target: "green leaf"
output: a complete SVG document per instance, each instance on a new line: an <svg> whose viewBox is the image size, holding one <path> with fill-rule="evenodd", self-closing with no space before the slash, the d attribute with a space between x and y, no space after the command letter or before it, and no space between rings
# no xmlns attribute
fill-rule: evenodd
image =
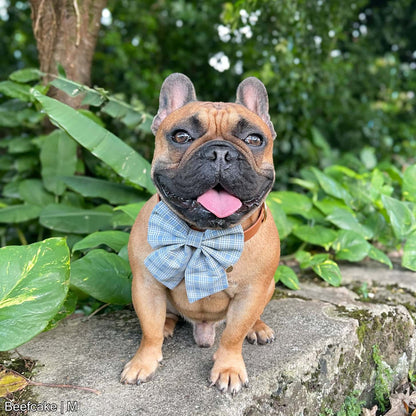
<svg viewBox="0 0 416 416"><path fill-rule="evenodd" d="M411 270L416 271L416 232L415 232L409 236L404 246L404 248L402 260L402 266Z"/></svg>
<svg viewBox="0 0 416 416"><path fill-rule="evenodd" d="M311 266L311 261L312 257L311 253L308 252L303 250L298 250L295 254L295 258L298 262L301 268L302 270Z"/></svg>
<svg viewBox="0 0 416 416"><path fill-rule="evenodd" d="M129 237L129 233L124 232L120 231L104 231L91 234L76 243L73 247L73 252L88 249L94 248L100 245L106 245L112 249L117 252L124 246L128 243Z"/></svg>
<svg viewBox="0 0 416 416"><path fill-rule="evenodd" d="M326 215L329 215L337 209L341 209L350 210L350 208L342 201L338 199L331 197L327 196L321 200L318 200L314 201L314 205Z"/></svg>
<svg viewBox="0 0 416 416"><path fill-rule="evenodd" d="M119 175L133 183L145 188L152 194L156 191L150 177L150 164L143 157L113 134L70 107L51 98L43 95L36 90L32 90L34 97L39 101L51 120L64 130L80 144L88 149L93 154L114 169Z"/></svg>
<svg viewBox="0 0 416 416"><path fill-rule="evenodd" d="M339 286L342 278L340 270L338 266L334 261L328 259L312 267L312 268L316 274L317 274L324 280L328 283L333 286Z"/></svg>
<svg viewBox="0 0 416 416"><path fill-rule="evenodd" d="M391 225L395 234L397 238L401 240L407 237L415 228L415 217L411 211L405 203L394 198L383 195L382 194L381 198L390 220Z"/></svg>
<svg viewBox="0 0 416 416"><path fill-rule="evenodd" d="M313 226L304 225L298 227L293 230L293 234L301 240L311 244L322 246L326 249L329 249L330 246L337 237L337 233L333 230L319 225Z"/></svg>
<svg viewBox="0 0 416 416"><path fill-rule="evenodd" d="M323 253L312 255L308 252L301 250L300 250L296 252L295 257L297 261L298 261L301 268L302 269L304 269L315 266L324 262L328 260L329 258L329 254Z"/></svg>
<svg viewBox="0 0 416 416"><path fill-rule="evenodd" d="M298 214L303 216L312 209L313 204L311 200L306 196L302 194L289 191L282 191L278 192L271 192L268 198L280 204L282 208L286 214Z"/></svg>
<svg viewBox="0 0 416 416"><path fill-rule="evenodd" d="M311 128L312 139L313 143L319 148L323 151L323 155L326 157L330 157L332 155L332 151L327 141L323 135L320 131L320 130L315 127Z"/></svg>
<svg viewBox="0 0 416 416"><path fill-rule="evenodd" d="M289 181L289 182L297 185L304 188L309 190L315 193L318 191L318 186L316 182L306 180L298 178L291 178Z"/></svg>
<svg viewBox="0 0 416 416"><path fill-rule="evenodd" d="M49 135L44 137L42 142L40 155L41 165L41 172L45 188L49 191L57 195L62 195L66 187L61 177L73 175L75 172L77 164L77 143L63 131L56 130Z"/></svg>
<svg viewBox="0 0 416 416"><path fill-rule="evenodd" d="M26 69L17 70L10 74L9 78L13 81L23 83L40 80L43 74L42 73L39 69L35 68L24 68Z"/></svg>
<svg viewBox="0 0 416 416"><path fill-rule="evenodd" d="M12 205L0 209L0 223L18 223L27 221L38 217L40 213L41 209L40 207L28 204L20 204L16 205Z"/></svg>
<svg viewBox="0 0 416 416"><path fill-rule="evenodd" d="M35 205L41 207L48 205L54 202L54 197L44 189L42 181L38 179L28 179L21 182L18 188L20 196L27 204L31 205Z"/></svg>
<svg viewBox="0 0 416 416"><path fill-rule="evenodd" d="M141 201L146 198L143 194L133 188L126 185L112 182L105 180L88 177L78 176L74 176L70 177L66 177L62 178L63 182L71 189L79 193L85 197L94 197L106 199L108 201L113 204L126 204Z"/></svg>
<svg viewBox="0 0 416 416"><path fill-rule="evenodd" d="M53 238L26 246L11 246L0 249L0 350L5 351L15 348L27 341L45 329L49 322L59 311L67 294L69 282L69 250L64 239L60 238Z"/></svg>
<svg viewBox="0 0 416 416"><path fill-rule="evenodd" d="M290 267L283 265L279 265L276 271L274 276L275 282L280 282L283 284L287 287L293 290L298 290L299 288L299 281L295 273Z"/></svg>
<svg viewBox="0 0 416 416"><path fill-rule="evenodd" d="M119 118L124 117L127 113L129 109L130 106L129 106L121 101L114 99L110 101L109 101L103 106L102 111L114 118Z"/></svg>
<svg viewBox="0 0 416 416"><path fill-rule="evenodd" d="M370 245L370 249L368 253L368 256L372 259L381 263L388 265L391 270L393 267L392 263L388 256L383 252L372 245Z"/></svg>
<svg viewBox="0 0 416 416"><path fill-rule="evenodd" d="M119 256L126 261L129 262L128 251L128 246L127 244L121 248L118 254L118 256Z"/></svg>
<svg viewBox="0 0 416 416"><path fill-rule="evenodd" d="M84 209L72 206L60 204L50 204L41 211L39 220L42 225L46 227L58 231L79 234L88 234L99 230L112 228L112 208L108 206L103 206L93 209Z"/></svg>
<svg viewBox="0 0 416 416"><path fill-rule="evenodd" d="M77 295L73 292L69 291L67 296L61 308L49 323L45 329L45 331L47 331L51 329L56 327L61 320L70 315L75 311L78 299Z"/></svg>
<svg viewBox="0 0 416 416"><path fill-rule="evenodd" d="M332 196L336 198L344 200L349 206L352 201L352 196L335 180L330 177L319 170L315 168L311 168L311 169L318 181L322 188L327 194Z"/></svg>
<svg viewBox="0 0 416 416"><path fill-rule="evenodd" d="M7 140L7 139L3 141L0 145L2 147L8 147L8 152L11 154L16 154L28 152L36 150L35 149L35 147L33 143L31 138L22 136L24 137L12 137L11 139Z"/></svg>
<svg viewBox="0 0 416 416"><path fill-rule="evenodd" d="M64 77L57 77L50 83L55 87L63 91L67 94L72 97L78 96L80 94L85 94L83 99L82 104L83 105L99 106L107 99L97 91L88 87L75 82Z"/></svg>
<svg viewBox="0 0 416 416"><path fill-rule="evenodd" d="M379 237L387 227L387 223L386 220L383 215L379 212L373 212L373 213L367 216L364 222L364 227L371 231L373 240L374 239L378 239Z"/></svg>
<svg viewBox="0 0 416 416"><path fill-rule="evenodd" d="M416 164L409 166L404 173L403 178L403 184L402 188L403 196L406 200L414 202L416 202Z"/></svg>
<svg viewBox="0 0 416 416"><path fill-rule="evenodd" d="M326 219L335 225L342 229L347 230L351 230L361 235L366 239L372 238L373 234L371 230L359 223L356 217L352 214L350 210L345 209L341 208L335 208L331 214L326 217Z"/></svg>
<svg viewBox="0 0 416 416"><path fill-rule="evenodd" d="M336 258L340 260L347 260L353 262L361 261L363 259L367 256L370 250L370 244L359 234L353 231L347 230L341 230L332 245L333 248L336 252Z"/></svg>
<svg viewBox="0 0 416 416"><path fill-rule="evenodd" d="M22 84L7 80L0 82L0 93L1 93L9 97L18 99L27 102L31 101L32 97L30 91L31 87L27 85Z"/></svg>
<svg viewBox="0 0 416 416"><path fill-rule="evenodd" d="M131 303L131 273L129 265L125 260L113 253L109 253L103 250L97 249L89 252L87 255L72 263L71 268L71 285L97 299L105 303L120 304L127 304Z"/></svg>
<svg viewBox="0 0 416 416"><path fill-rule="evenodd" d="M15 181L17 182L10 182L4 186L2 194L2 196L6 198L17 199L21 200L22 199L19 192L19 188L20 182Z"/></svg>
<svg viewBox="0 0 416 416"><path fill-rule="evenodd" d="M326 168L325 169L325 174L330 176L336 179L338 182L343 180L346 178L350 178L357 179L361 176L358 173L351 169L345 166L341 165L332 165Z"/></svg>
<svg viewBox="0 0 416 416"><path fill-rule="evenodd" d="M115 211L121 211L126 214L133 220L135 220L142 207L143 207L146 202L147 201L143 201L143 202L132 204L125 205L114 208Z"/></svg>
<svg viewBox="0 0 416 416"><path fill-rule="evenodd" d="M377 164L377 159L375 155L375 148L366 146L360 152L360 158L367 170L371 170L374 169Z"/></svg>
<svg viewBox="0 0 416 416"><path fill-rule="evenodd" d="M5 109L3 105L0 108L0 126L9 127L17 127L21 128L23 126L33 127L42 120L44 116L41 112L33 110L29 108L24 109L19 111L9 111Z"/></svg>
<svg viewBox="0 0 416 416"><path fill-rule="evenodd" d="M268 197L266 201L267 206L272 214L274 220L279 233L280 238L282 239L289 235L292 229L292 226L288 220L286 214L282 208L280 204L270 197Z"/></svg>

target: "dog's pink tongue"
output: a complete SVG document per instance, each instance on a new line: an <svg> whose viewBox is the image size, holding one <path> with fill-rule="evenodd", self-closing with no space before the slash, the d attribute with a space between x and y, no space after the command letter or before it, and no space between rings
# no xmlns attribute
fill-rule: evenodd
<svg viewBox="0 0 416 416"><path fill-rule="evenodd" d="M227 217L231 215L239 209L242 205L241 201L237 198L224 190L216 191L218 190L211 189L206 192L197 198L197 202L198 202L205 208L219 218L223 218Z"/></svg>

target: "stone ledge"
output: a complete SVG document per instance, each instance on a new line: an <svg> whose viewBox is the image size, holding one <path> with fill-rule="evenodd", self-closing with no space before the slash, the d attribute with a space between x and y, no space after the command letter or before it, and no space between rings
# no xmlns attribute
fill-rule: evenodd
<svg viewBox="0 0 416 416"><path fill-rule="evenodd" d="M272 415L290 416L299 415L318 415L325 407L338 410L346 396L354 390L360 391L364 399L371 401L374 379L374 367L371 357L372 344L378 343L382 356L395 372L396 382L415 366L414 322L409 311L399 303L360 303L357 295L345 287L335 288L305 283L299 292L290 292L290 296L270 302L262 317L276 332L276 341L270 345L260 346L244 343L243 352L251 384L234 398L208 386L208 377L212 363L211 357L215 349L200 349L194 344L191 325L184 323L179 325L173 338L166 341L163 348L164 360L152 381L140 386L124 386L119 383L119 375L125 363L135 352L140 338L139 324L133 312L127 311L85 319L80 318L68 319L53 330L42 334L18 349L20 353L38 360L36 381L92 387L101 391L100 397L82 391L35 387L33 401L55 403L77 402L79 406L78 415L86 416L109 415L119 416L138 415L219 415L241 416ZM405 282L413 283L415 273L385 269L343 267L344 282L350 283L369 275L379 284L386 282L399 286Z"/></svg>

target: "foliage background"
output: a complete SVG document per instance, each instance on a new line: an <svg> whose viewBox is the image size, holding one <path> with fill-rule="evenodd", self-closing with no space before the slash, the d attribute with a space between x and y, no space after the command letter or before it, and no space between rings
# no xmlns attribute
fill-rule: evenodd
<svg viewBox="0 0 416 416"><path fill-rule="evenodd" d="M290 173L307 164L326 165L346 151L352 151L370 165L372 153L379 160L396 155L414 156L413 140L416 124L414 115L416 72L416 2L412 0L385 1L375 0L359 0L345 4L336 0L324 1L245 1L227 2L215 0L209 2L160 0L110 1L103 22L94 60L92 75L93 84L103 87L136 104L140 102L149 113L154 114L157 106L157 96L162 81L170 72L184 72L194 81L198 95L203 100L233 100L238 81L251 74L263 79L269 92L272 118L277 128L279 140L275 150L277 166L280 173L278 185L284 186ZM29 2L11 0L1 27L2 41L6 50L0 71L4 80L12 70L37 65L36 49L31 28ZM146 145L140 142L140 152L149 158L152 151L152 138L146 137ZM313 135L313 126L322 132L330 146L330 151ZM120 136L136 144L138 139L136 133L126 130ZM224 62L216 65L220 72L208 63L222 57Z"/></svg>

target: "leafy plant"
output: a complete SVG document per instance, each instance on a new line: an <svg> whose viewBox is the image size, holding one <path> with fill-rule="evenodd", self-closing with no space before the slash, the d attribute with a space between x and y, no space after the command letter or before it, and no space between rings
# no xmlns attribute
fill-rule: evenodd
<svg viewBox="0 0 416 416"><path fill-rule="evenodd" d="M375 389L375 397L381 411L384 412L389 403L390 388L390 384L392 380L392 371L382 359L378 345L374 345L373 350L372 357L376 367Z"/></svg>
<svg viewBox="0 0 416 416"><path fill-rule="evenodd" d="M0 334L0 350L5 351L16 347L27 341L45 329L52 320L56 321L63 318L67 313L60 313L66 299L69 286L69 251L64 238L53 238L27 246L8 246L0 249Z"/></svg>
<svg viewBox="0 0 416 416"><path fill-rule="evenodd" d="M93 111L82 109L77 111L47 96L47 88L37 84L41 74L34 68L11 73L10 79L0 83L0 91L9 98L0 108L0 124L7 127L8 135L1 143L0 164L0 184L3 188L0 203L0 234L2 245L25 244L41 240L46 245L50 237L66 237L67 245L71 251L70 280L60 303L61 311L52 310L33 333L26 334L16 326L15 342L23 342L42 330L52 327L60 319L73 311L77 301L89 296L104 303L126 305L131 299L131 275L127 255L128 232L145 201L155 190L150 180L150 165L141 155L104 127L103 115L114 117L131 127L148 129L149 116L98 88L89 88L60 77L53 81L54 85L72 95L83 94L85 104L90 105ZM414 188L416 169L414 165L408 167L403 173L392 165L384 164L368 170L362 165L357 171L336 164L322 171L316 168L306 168L292 182L294 191L273 191L266 200L277 224L283 243L283 262L289 257L297 262L302 270L311 269L324 280L336 286L342 282L337 260L358 261L368 256L391 267L391 261L382 250L403 248L403 265L415 271L416 231ZM274 278L294 290L299 287L298 277L291 268L282 263ZM45 136L40 123L45 115L59 127ZM24 269L30 267L31 261L19 253L16 257ZM323 138L319 138L320 147L325 147Z"/></svg>
<svg viewBox="0 0 416 416"><path fill-rule="evenodd" d="M362 413L362 409L365 404L365 401L359 400L359 395L360 395L358 391L354 391L348 395L345 399L339 411L335 413L332 409L327 408L318 416L360 416Z"/></svg>
<svg viewBox="0 0 416 416"><path fill-rule="evenodd" d="M275 217L286 254L282 259L294 258L302 270L311 269L324 280L335 286L341 283L341 274L336 261L358 262L368 257L392 268L391 261L384 251L403 249L402 266L416 272L416 225L413 187L416 182L416 165L408 166L403 173L390 164L383 164L369 171L364 169L360 172L338 165L331 166L322 171L312 167L301 171L301 178L292 179L292 183L303 189L302 193L290 191L271 192L267 202ZM284 284L287 272L281 266L276 276L277 281L282 275Z"/></svg>
<svg viewBox="0 0 416 416"><path fill-rule="evenodd" d="M28 69L13 73L8 81L0 82L0 92L12 99L3 103L3 108L18 108L16 113L3 123L11 134L3 140L0 156L0 182L2 189L0 204L0 234L3 245L14 244L17 236L21 244L55 236L63 236L20 247L5 247L2 251L3 259L0 263L6 269L1 276L9 285L17 278L16 288L1 285L5 291L0 298L1 317L0 324L1 339L0 350L10 349L28 340L41 331L53 327L61 319L75 310L77 300L90 296L102 302L123 305L131 303L131 273L127 257L128 231L144 202L155 191L149 175L150 164L133 149L107 130L96 114L85 110L76 111L45 95L47 88L32 84L38 81L41 74L37 70ZM111 114L130 126L136 125L146 129L147 114L119 101L105 92L78 86L62 77L58 85L74 94L84 94L84 100L91 105L101 106L103 112ZM38 133L43 130L40 124L46 112L60 128L46 135ZM59 266L65 269L65 280L45 279ZM37 122L25 124L22 114L29 116ZM32 317L25 308L37 311ZM30 269L27 278L21 278ZM72 248L71 265L69 249ZM14 325L10 324L12 314Z"/></svg>

